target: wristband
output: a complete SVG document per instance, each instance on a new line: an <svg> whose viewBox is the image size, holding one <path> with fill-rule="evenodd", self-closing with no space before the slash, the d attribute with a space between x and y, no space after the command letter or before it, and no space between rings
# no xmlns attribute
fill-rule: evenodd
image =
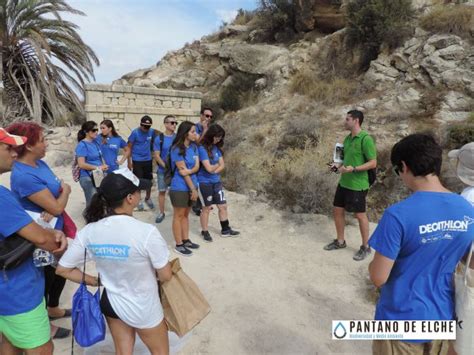
<svg viewBox="0 0 474 355"><path fill-rule="evenodd" d="M353 167L352 173L356 173L357 172L356 167Z"/></svg>

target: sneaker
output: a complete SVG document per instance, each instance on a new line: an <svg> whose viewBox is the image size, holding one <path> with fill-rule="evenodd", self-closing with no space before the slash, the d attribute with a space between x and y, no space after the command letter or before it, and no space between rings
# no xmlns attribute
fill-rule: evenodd
<svg viewBox="0 0 474 355"><path fill-rule="evenodd" d="M328 251L332 250L341 249L346 247L346 243L345 241L341 244L339 243L337 239L335 239L335 240L324 247L324 250L328 250Z"/></svg>
<svg viewBox="0 0 474 355"><path fill-rule="evenodd" d="M359 250L353 257L354 260L359 261L364 260L371 252L371 248L369 247L365 247L362 245Z"/></svg>
<svg viewBox="0 0 474 355"><path fill-rule="evenodd" d="M149 209L153 210L155 207L155 206L152 200L150 199L145 199L145 203L149 208Z"/></svg>
<svg viewBox="0 0 474 355"><path fill-rule="evenodd" d="M161 214L158 214L155 220L155 223L161 223L164 219L165 218L165 214L163 213L159 213Z"/></svg>
<svg viewBox="0 0 474 355"><path fill-rule="evenodd" d="M193 254L192 251L185 247L187 246L183 245L176 245L174 249L174 251L184 256L191 256Z"/></svg>
<svg viewBox="0 0 474 355"><path fill-rule="evenodd" d="M144 203L141 201L140 201L137 207L138 211L144 211Z"/></svg>
<svg viewBox="0 0 474 355"><path fill-rule="evenodd" d="M233 230L231 229L233 228L229 228L229 229L221 231L221 236L224 237L237 237L239 234L240 236L240 232Z"/></svg>
<svg viewBox="0 0 474 355"><path fill-rule="evenodd" d="M203 231L202 230L201 235L203 238L205 242L212 242L213 240L209 232L207 231Z"/></svg>
<svg viewBox="0 0 474 355"><path fill-rule="evenodd" d="M184 241L183 242L183 243L186 248L193 249L199 249L200 246L198 244L194 243L189 239Z"/></svg>

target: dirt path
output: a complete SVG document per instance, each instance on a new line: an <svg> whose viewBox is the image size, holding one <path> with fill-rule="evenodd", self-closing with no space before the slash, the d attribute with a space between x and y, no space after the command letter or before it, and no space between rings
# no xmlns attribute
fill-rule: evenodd
<svg viewBox="0 0 474 355"><path fill-rule="evenodd" d="M248 197L229 192L227 196L231 225L242 233L241 238L227 239L218 237L219 225L216 210L210 216L210 232L214 237L214 243L203 243L199 236L200 229L198 217L191 215L191 240L201 243L201 248L190 258L180 257L184 270L196 281L212 306L211 314L196 328L180 353L184 354L363 354L370 353L370 343L363 341L331 341L331 319L373 319L374 306L370 299L372 289L367 278L367 267L369 260L354 262L351 257L361 243L357 227L349 225L347 231L348 249L330 252L324 251L323 246L334 237L333 221L324 216L304 214L287 214L275 210L265 203L250 201ZM73 186L73 191L67 210L78 223L82 225L81 211L84 207L82 191L77 183L72 182L69 168L61 168L54 171ZM171 227L172 212L167 201L167 218L157 227L172 247L173 243ZM78 285L68 282L62 297L62 306L69 307L72 295ZM70 339L55 341L55 354L70 354ZM136 218L154 224L154 212L136 212ZM56 324L70 327L70 320L60 320ZM6 176L1 177L2 182L6 180ZM172 257L178 256L172 251Z"/></svg>

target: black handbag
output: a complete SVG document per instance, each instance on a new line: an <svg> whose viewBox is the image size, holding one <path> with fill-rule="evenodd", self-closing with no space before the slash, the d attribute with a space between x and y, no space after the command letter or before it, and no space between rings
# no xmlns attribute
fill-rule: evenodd
<svg viewBox="0 0 474 355"><path fill-rule="evenodd" d="M31 242L15 233L14 234L6 238L0 242L0 269L5 270L9 270L17 267L20 265L33 255L35 247Z"/></svg>

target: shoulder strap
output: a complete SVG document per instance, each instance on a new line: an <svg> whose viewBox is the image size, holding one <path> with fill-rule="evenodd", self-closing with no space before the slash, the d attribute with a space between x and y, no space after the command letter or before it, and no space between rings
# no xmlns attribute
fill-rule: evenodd
<svg viewBox="0 0 474 355"><path fill-rule="evenodd" d="M367 134L362 138L361 143L361 150L363 154L364 158L364 159L367 163L368 160L365 154L363 149L363 145L364 139L368 136L370 135L368 134Z"/></svg>
<svg viewBox="0 0 474 355"><path fill-rule="evenodd" d="M163 150L164 137L164 133L160 133L159 138L160 136L160 154L162 154Z"/></svg>

